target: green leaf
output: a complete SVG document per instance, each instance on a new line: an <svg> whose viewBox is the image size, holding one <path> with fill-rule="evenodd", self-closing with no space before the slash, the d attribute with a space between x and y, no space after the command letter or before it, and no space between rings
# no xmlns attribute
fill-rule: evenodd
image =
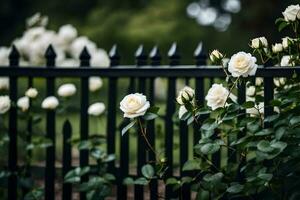
<svg viewBox="0 0 300 200"><path fill-rule="evenodd" d="M254 134L257 136L262 136L269 135L274 132L273 131L272 129L264 129Z"/></svg>
<svg viewBox="0 0 300 200"><path fill-rule="evenodd" d="M290 123L292 126L297 125L300 123L300 116L295 116L290 119Z"/></svg>
<svg viewBox="0 0 300 200"><path fill-rule="evenodd" d="M151 120L152 120L158 117L158 115L154 113L147 112L143 117L143 119L148 121Z"/></svg>
<svg viewBox="0 0 300 200"><path fill-rule="evenodd" d="M193 159L195 160L190 160L186 161L183 167L183 171L196 170L200 170L200 162L201 161L197 160Z"/></svg>
<svg viewBox="0 0 300 200"><path fill-rule="evenodd" d="M272 179L273 175L272 174L264 173L260 173L259 175L258 173L258 178L259 178L266 181L270 181Z"/></svg>
<svg viewBox="0 0 300 200"><path fill-rule="evenodd" d="M135 184L140 185L148 185L148 180L146 178L142 177L139 178L134 181Z"/></svg>
<svg viewBox="0 0 300 200"><path fill-rule="evenodd" d="M144 176L149 179L153 178L155 171L154 173L154 169L152 165L148 164L147 164L143 166L141 170L143 175Z"/></svg>
<svg viewBox="0 0 300 200"><path fill-rule="evenodd" d="M147 111L148 112L155 114L157 114L160 108L155 106L150 107Z"/></svg>
<svg viewBox="0 0 300 200"><path fill-rule="evenodd" d="M270 142L265 140L261 140L257 145L257 149L262 152L266 152L266 153L270 152L274 150L273 146L272 148Z"/></svg>
<svg viewBox="0 0 300 200"><path fill-rule="evenodd" d="M204 130L208 131L213 130L218 127L218 126L217 122L213 119L208 119L210 120L206 120L205 122L201 127L202 130Z"/></svg>
<svg viewBox="0 0 300 200"><path fill-rule="evenodd" d="M220 149L220 145L217 143L206 143L208 144L204 144L201 148L202 149L200 149L202 153L207 155L208 154L212 154L216 152Z"/></svg>
<svg viewBox="0 0 300 200"><path fill-rule="evenodd" d="M131 128L135 125L136 121L135 120L131 122L123 128L121 132L122 136Z"/></svg>
<svg viewBox="0 0 300 200"><path fill-rule="evenodd" d="M255 103L252 101L248 101L242 104L243 109L244 108L247 109L255 107Z"/></svg>
<svg viewBox="0 0 300 200"><path fill-rule="evenodd" d="M279 118L280 115L278 114L274 114L276 115L271 115L266 117L264 120L264 122L272 122Z"/></svg>
<svg viewBox="0 0 300 200"><path fill-rule="evenodd" d="M123 181L123 184L126 185L134 185L134 179L130 177L126 177Z"/></svg>
<svg viewBox="0 0 300 200"><path fill-rule="evenodd" d="M223 179L224 174L221 172L219 172L215 174L206 174L203 178L204 181L213 183L214 184L221 182L222 177Z"/></svg>
<svg viewBox="0 0 300 200"><path fill-rule="evenodd" d="M184 176L186 177L182 177L181 180L181 184L184 184L189 183L193 181L193 178L192 177Z"/></svg>
<svg viewBox="0 0 300 200"><path fill-rule="evenodd" d="M278 26L278 31L280 32L288 26L289 24L285 22L281 22Z"/></svg>
<svg viewBox="0 0 300 200"><path fill-rule="evenodd" d="M178 184L178 180L177 179L172 177L173 178L168 178L166 181L166 185L171 185Z"/></svg>
<svg viewBox="0 0 300 200"><path fill-rule="evenodd" d="M276 129L275 134L275 138L278 140L280 140L285 133L287 128L282 126L283 127L278 127L280 128Z"/></svg>
<svg viewBox="0 0 300 200"><path fill-rule="evenodd" d="M36 188L34 189L25 195L24 200L39 200L43 199L44 193L44 189L42 188Z"/></svg>
<svg viewBox="0 0 300 200"><path fill-rule="evenodd" d="M232 185L226 190L228 193L233 193L234 194L239 193L243 190L244 186L240 184L237 183Z"/></svg>

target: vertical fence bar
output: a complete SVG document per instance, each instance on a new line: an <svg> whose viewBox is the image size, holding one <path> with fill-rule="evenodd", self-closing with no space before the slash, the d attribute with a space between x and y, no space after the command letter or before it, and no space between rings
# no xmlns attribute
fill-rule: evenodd
<svg viewBox="0 0 300 200"><path fill-rule="evenodd" d="M13 106L13 107L10 108L9 119L9 148L8 163L8 167L11 173L11 174L8 179L8 199L11 200L16 200L17 198L17 144L17 108ZM9 76L10 92L9 94L11 101L16 102L17 100L17 77L13 76ZM19 63L19 60L20 56L15 46L13 44L9 57L9 63L11 68L18 67Z"/></svg>
<svg viewBox="0 0 300 200"><path fill-rule="evenodd" d="M173 115L175 111L175 107L176 87L176 78L172 77L168 79L168 86L167 96L168 94L167 103L166 113L165 126L165 145L167 162L166 163L168 167L166 171L166 177L169 177L173 175L173 140L174 134L173 119ZM177 65L179 62L180 57L177 51L177 44L173 43L168 53L168 55L170 62L170 67ZM166 186L166 192L165 197L168 199L172 198L175 196L171 186Z"/></svg>
<svg viewBox="0 0 300 200"><path fill-rule="evenodd" d="M82 77L81 80L81 109L80 116L81 114L80 133L80 139L83 140L87 140L88 138L89 133L88 118L88 114L87 112L89 104L89 77ZM85 46L80 55L80 67L85 68L90 66L90 58L91 58L87 48ZM83 167L88 166L89 162L89 154L88 150L80 150L80 167ZM81 200L85 200L86 198L86 193L82 192L80 194L80 198ZM81 182L85 182L89 180L87 175L82 177Z"/></svg>
<svg viewBox="0 0 300 200"><path fill-rule="evenodd" d="M62 157L63 165L62 170L63 178L71 169L72 155L71 151L72 149L71 145L70 140L72 136L72 128L69 120L67 120L64 122L63 129L63 159ZM64 200L72 200L72 185L69 183L63 183L63 187L62 198Z"/></svg>
<svg viewBox="0 0 300 200"><path fill-rule="evenodd" d="M159 66L161 62L161 58L159 50L157 46L155 46L151 51L149 56L151 60L151 66L156 67L154 66ZM155 120L151 120L148 124L148 138L150 143L155 150ZM149 185L150 191L150 199L153 200L157 200L158 198L158 181L155 179L151 181ZM150 103L154 105L155 103L155 78L150 78L149 85L149 99ZM154 152L150 152L149 156L149 160L151 161L155 161L157 159L155 154Z"/></svg>
<svg viewBox="0 0 300 200"><path fill-rule="evenodd" d="M274 110L272 106L268 106L270 105L270 101L273 100L274 96L274 86L273 81L274 77L264 77L264 115L265 117L269 116L273 114ZM272 64L271 62L267 62L264 66L266 68L267 68L273 65ZM265 123L264 126L265 128L270 127L270 125L269 123Z"/></svg>
<svg viewBox="0 0 300 200"><path fill-rule="evenodd" d="M147 146L139 130L138 132L137 141L137 173L138 177L142 176L141 170L142 166L146 163L146 153L145 149L147 149ZM147 56L144 51L143 45L140 45L135 54L136 62L136 66L139 67L147 64ZM144 187L141 185L136 185L135 188L135 199L139 200L143 200L144 198ZM146 88L146 78L142 77L143 78L139 78L138 82L139 86L138 89L139 93L143 93L145 96Z"/></svg>
<svg viewBox="0 0 300 200"><path fill-rule="evenodd" d="M45 200L54 200L55 198L55 111L53 110L47 110L46 119L46 134L47 138L51 140L53 144L49 147L46 150L46 159L45 180ZM55 64L56 53L55 52L51 44L47 49L45 55L47 68L54 68ZM55 85L54 81L54 77L48 77L47 80L47 90L46 92L47 96L53 96L54 94Z"/></svg>

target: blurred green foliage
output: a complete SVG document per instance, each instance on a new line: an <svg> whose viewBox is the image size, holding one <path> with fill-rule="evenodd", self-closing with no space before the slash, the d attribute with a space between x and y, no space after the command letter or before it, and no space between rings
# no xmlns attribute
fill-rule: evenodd
<svg viewBox="0 0 300 200"><path fill-rule="evenodd" d="M56 30L62 25L70 23L77 27L80 34L88 36L102 48L109 50L114 43L118 43L123 59L123 63L128 64L134 63L134 59L133 54L139 44L144 44L148 52L156 44L158 44L163 54L164 62L166 62L166 53L172 42L176 41L181 49L183 59L182 63L189 64L193 63L192 55L199 41L203 41L207 50L214 48L218 48L223 51L228 55L232 54L235 50L248 50L248 43L251 38L263 35L267 37L272 43L280 39L274 27L274 20L279 17L287 5L299 3L299 1L291 0L242 0L242 10L238 13L233 15L232 23L226 32L219 32L212 27L205 27L198 25L196 21L188 17L186 13L186 6L193 1L189 0L82 0L53 0L49 1L27 0L2 0L0 8L0 45L9 45L14 38L21 35L25 27L25 19L37 12L44 14L49 16L50 22L49 27ZM216 6L220 6L221 0L212 0L211 2Z"/></svg>

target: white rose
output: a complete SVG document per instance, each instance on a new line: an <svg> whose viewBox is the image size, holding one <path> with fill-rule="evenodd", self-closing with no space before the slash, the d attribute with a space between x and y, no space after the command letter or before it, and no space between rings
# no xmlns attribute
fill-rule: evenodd
<svg viewBox="0 0 300 200"><path fill-rule="evenodd" d="M177 104L184 105L185 101L186 102L192 101L195 95L195 93L194 89L191 88L187 86L184 87L184 88L180 90L178 95L176 99L176 101L179 103Z"/></svg>
<svg viewBox="0 0 300 200"><path fill-rule="evenodd" d="M9 78L5 77L0 77L0 90L8 90L9 88Z"/></svg>
<svg viewBox="0 0 300 200"><path fill-rule="evenodd" d="M255 94L255 90L256 90L255 86L251 86L247 88L246 89L246 95L249 96L254 96Z"/></svg>
<svg viewBox="0 0 300 200"><path fill-rule="evenodd" d="M300 19L300 8L299 4L297 5L292 5L288 6L282 14L283 14L285 21L295 21L296 19Z"/></svg>
<svg viewBox="0 0 300 200"><path fill-rule="evenodd" d="M69 50L73 58L79 58L79 57L81 53L85 46L87 48L90 54L91 55L92 55L97 51L97 47L95 43L91 41L86 37L85 36L81 36L81 37L76 38L71 44L69 48L70 48Z"/></svg>
<svg viewBox="0 0 300 200"><path fill-rule="evenodd" d="M272 45L272 49L273 53L278 53L282 51L283 51L283 45L281 43L277 43L274 45Z"/></svg>
<svg viewBox="0 0 300 200"><path fill-rule="evenodd" d="M184 105L181 105L179 109L178 114L179 119L181 119L182 118L184 114L188 112Z"/></svg>
<svg viewBox="0 0 300 200"><path fill-rule="evenodd" d="M58 35L62 40L67 42L68 43L75 39L76 38L78 33L77 32L76 28L69 24L66 25L62 26L61 26L58 32Z"/></svg>
<svg viewBox="0 0 300 200"><path fill-rule="evenodd" d="M96 103L95 103L89 106L88 110L88 114L94 116L98 116L102 114L105 110L105 106L104 103L98 102Z"/></svg>
<svg viewBox="0 0 300 200"><path fill-rule="evenodd" d="M59 104L59 103L58 99L54 96L50 96L46 98L45 98L42 103L42 105L41 105L43 109L47 109L52 110L56 109Z"/></svg>
<svg viewBox="0 0 300 200"><path fill-rule="evenodd" d="M284 56L283 56L280 63L280 66L292 66L293 64L294 63L290 63L291 56L286 56L288 55Z"/></svg>
<svg viewBox="0 0 300 200"><path fill-rule="evenodd" d="M249 53L242 52L238 52L238 53L233 55L230 60L228 66L228 70L232 75L233 77L237 77L241 76L245 77L255 75L257 69L256 58L254 57Z"/></svg>
<svg viewBox="0 0 300 200"><path fill-rule="evenodd" d="M275 86L279 87L284 85L286 82L286 78L274 78L273 81Z"/></svg>
<svg viewBox="0 0 300 200"><path fill-rule="evenodd" d="M91 66L98 67L109 67L110 63L110 60L108 55L106 51L102 49L98 49L98 50L92 53L91 56L91 60L90 62Z"/></svg>
<svg viewBox="0 0 300 200"><path fill-rule="evenodd" d="M213 110L224 106L226 102L227 98L229 94L229 91L221 84L213 84L211 88L209 89L208 93L205 98L207 102L207 105Z"/></svg>
<svg viewBox="0 0 300 200"><path fill-rule="evenodd" d="M20 98L19 98L17 102L17 106L21 109L22 112L26 112L29 108L30 104L29 97L25 96Z"/></svg>
<svg viewBox="0 0 300 200"><path fill-rule="evenodd" d="M284 37L283 39L282 37L282 45L284 49L287 49L289 46L290 42L292 42L292 38L288 37Z"/></svg>
<svg viewBox="0 0 300 200"><path fill-rule="evenodd" d="M68 97L73 96L76 92L76 86L74 84L68 83L69 84L65 84L61 85L58 89L58 92L57 92L59 96L64 97Z"/></svg>
<svg viewBox="0 0 300 200"><path fill-rule="evenodd" d="M5 47L0 47L0 65L9 65L9 56L10 52L9 48Z"/></svg>
<svg viewBox="0 0 300 200"><path fill-rule="evenodd" d="M5 95L7 96L0 96L0 114L4 114L5 113L10 109L11 105L11 101L9 97L10 96Z"/></svg>
<svg viewBox="0 0 300 200"><path fill-rule="evenodd" d="M213 50L210 55L210 59L212 62L216 62L220 60L224 57L222 53L221 53L217 50Z"/></svg>
<svg viewBox="0 0 300 200"><path fill-rule="evenodd" d="M149 101L147 101L146 96L140 93L136 93L134 94L130 94L124 97L122 101L120 103L120 108L124 113L124 117L129 118L134 118L139 116L143 116L146 112L150 105Z"/></svg>
<svg viewBox="0 0 300 200"><path fill-rule="evenodd" d="M257 49L257 48L266 47L268 46L268 42L266 38L264 37L257 37L259 38L255 38L251 40L251 47ZM260 46L261 45L263 46Z"/></svg>
<svg viewBox="0 0 300 200"><path fill-rule="evenodd" d="M257 77L255 80L255 85L260 86L261 86L263 82L263 78Z"/></svg>
<svg viewBox="0 0 300 200"><path fill-rule="evenodd" d="M102 79L99 77L90 77L89 80L89 90L92 92L94 92L98 90L102 87L103 83Z"/></svg>
<svg viewBox="0 0 300 200"><path fill-rule="evenodd" d="M38 94L38 92L36 88L30 88L25 92L25 96L26 96L30 98L36 98Z"/></svg>
<svg viewBox="0 0 300 200"><path fill-rule="evenodd" d="M261 102L257 105L255 105L255 107L247 109L246 108L246 113L250 114L251 116L255 116L264 115L264 104L265 103Z"/></svg>

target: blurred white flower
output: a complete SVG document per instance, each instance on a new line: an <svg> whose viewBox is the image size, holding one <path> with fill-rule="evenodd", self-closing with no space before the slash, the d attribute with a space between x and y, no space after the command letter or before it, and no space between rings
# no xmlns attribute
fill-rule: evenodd
<svg viewBox="0 0 300 200"><path fill-rule="evenodd" d="M98 67L109 67L110 63L110 60L108 55L106 51L102 49L98 49L98 50L91 54L91 63L90 61L91 66Z"/></svg>
<svg viewBox="0 0 300 200"><path fill-rule="evenodd" d="M46 97L43 101L41 107L44 109L52 110L56 109L59 104L59 103L58 99L54 96L48 96L50 97Z"/></svg>
<svg viewBox="0 0 300 200"><path fill-rule="evenodd" d="M9 59L10 49L7 47L0 47L0 65L4 65L5 66L9 65Z"/></svg>
<svg viewBox="0 0 300 200"><path fill-rule="evenodd" d="M272 49L273 53L278 53L282 51L283 51L283 45L281 43L277 43L273 45L272 44Z"/></svg>
<svg viewBox="0 0 300 200"><path fill-rule="evenodd" d="M94 116L98 116L102 114L105 110L105 106L104 103L100 102L96 102L98 103L95 103L89 106L88 110L88 114Z"/></svg>
<svg viewBox="0 0 300 200"><path fill-rule="evenodd" d="M69 83L61 85L58 89L58 92L57 92L59 96L64 97L68 97L73 96L76 92L76 86L74 84Z"/></svg>
<svg viewBox="0 0 300 200"><path fill-rule="evenodd" d="M184 105L181 105L179 109L178 114L179 119L181 119L186 112L187 114L187 110Z"/></svg>
<svg viewBox="0 0 300 200"><path fill-rule="evenodd" d="M101 78L99 77L90 77L89 80L89 90L92 92L94 92L98 90L103 86L103 82Z"/></svg>
<svg viewBox="0 0 300 200"><path fill-rule="evenodd" d="M77 38L70 44L69 51L70 53L73 57L74 58L78 59L84 47L86 47L91 55L92 55L97 51L97 47L95 43L90 40L85 36L81 36Z"/></svg>
<svg viewBox="0 0 300 200"><path fill-rule="evenodd" d="M17 102L17 106L21 109L22 112L26 112L29 108L30 104L29 97L25 96L20 98L19 98Z"/></svg>
<svg viewBox="0 0 300 200"><path fill-rule="evenodd" d="M228 65L228 70L232 75L233 77L237 77L241 76L246 77L255 75L257 69L256 58L254 57L249 53L241 52L237 52L239 53L234 54L231 58Z"/></svg>
<svg viewBox="0 0 300 200"><path fill-rule="evenodd" d="M0 90L8 90L9 88L9 78L5 77L0 77Z"/></svg>
<svg viewBox="0 0 300 200"><path fill-rule="evenodd" d="M290 43L291 43L293 39L289 37L286 37L282 38L282 45L284 49L287 49L288 48Z"/></svg>
<svg viewBox="0 0 300 200"><path fill-rule="evenodd" d="M6 96L0 96L0 114L4 114L5 113L10 109L11 105L11 101L9 97L10 96L4 95Z"/></svg>
<svg viewBox="0 0 300 200"><path fill-rule="evenodd" d="M62 61L58 62L57 66L60 67L78 67L80 64L79 60L75 59L67 59L63 60L60 60Z"/></svg>
<svg viewBox="0 0 300 200"><path fill-rule="evenodd" d="M275 86L279 87L284 85L286 82L286 78L274 78L273 81Z"/></svg>
<svg viewBox="0 0 300 200"><path fill-rule="evenodd" d="M280 66L291 66L294 64L290 63L291 56L288 56L286 55L282 57L280 64Z"/></svg>
<svg viewBox="0 0 300 200"><path fill-rule="evenodd" d="M259 38L255 38L251 40L251 47L256 49L259 48L266 47L268 46L268 42L266 38L264 37L257 37Z"/></svg>
<svg viewBox="0 0 300 200"><path fill-rule="evenodd" d="M35 14L27 19L26 22L27 27L40 26L41 26L45 27L48 23L48 17L46 16L42 16L39 12Z"/></svg>
<svg viewBox="0 0 300 200"><path fill-rule="evenodd" d="M38 94L38 92L36 88L30 88L25 92L25 96L26 96L30 98L36 98Z"/></svg>
<svg viewBox="0 0 300 200"><path fill-rule="evenodd" d="M249 96L254 96L255 94L255 90L256 90L255 86L251 86L247 88L246 89L246 95Z"/></svg>
<svg viewBox="0 0 300 200"><path fill-rule="evenodd" d="M258 76L255 80L255 85L257 86L261 86L263 83L263 78L259 77Z"/></svg>
<svg viewBox="0 0 300 200"><path fill-rule="evenodd" d="M69 43L73 41L77 36L78 33L77 32L76 28L70 24L65 25L61 26L58 32L58 36L64 41L67 43Z"/></svg>

